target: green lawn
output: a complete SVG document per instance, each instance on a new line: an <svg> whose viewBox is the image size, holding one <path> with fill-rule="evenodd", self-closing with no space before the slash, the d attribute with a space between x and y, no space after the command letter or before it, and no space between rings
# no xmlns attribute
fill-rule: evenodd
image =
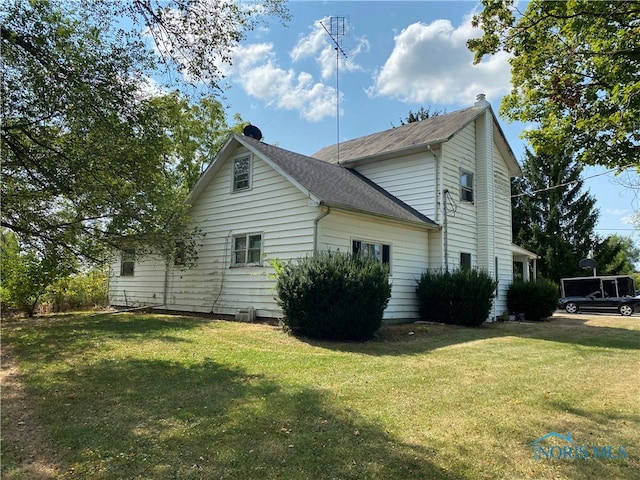
<svg viewBox="0 0 640 480"><path fill-rule="evenodd" d="M640 479L640 317L558 317L542 323L499 323L473 329L426 324L383 327L377 339L366 343L329 343L295 338L272 326L157 315L116 314L53 317L2 324L3 357L17 362L25 388L22 400L14 399L15 387L3 389L2 428L2 479L44 478L91 479L557 479ZM573 436L575 450L584 446L589 458L534 458L533 441L551 432ZM570 454L569 443L552 437L542 442L543 450L557 456Z"/></svg>

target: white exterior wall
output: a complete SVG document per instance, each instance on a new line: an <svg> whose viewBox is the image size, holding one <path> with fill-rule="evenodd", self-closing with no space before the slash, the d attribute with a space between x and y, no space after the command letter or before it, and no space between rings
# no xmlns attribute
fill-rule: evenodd
<svg viewBox="0 0 640 480"><path fill-rule="evenodd" d="M428 268L428 238L429 234L426 230L401 224L395 224L388 221L374 219L332 210L330 214L323 218L319 223L318 249L346 252L351 252L353 240L357 240L390 245L390 280L392 284L391 298L382 318L388 321L398 321L418 318L418 304L415 289L421 274Z"/></svg>
<svg viewBox="0 0 640 480"><path fill-rule="evenodd" d="M423 153L409 155L405 157L382 160L358 165L356 170L383 188L396 197L428 217L437 222L437 189L436 158L433 153L425 149Z"/></svg>
<svg viewBox="0 0 640 480"><path fill-rule="evenodd" d="M165 263L163 259L155 256L151 256L140 259L136 259L134 267L134 276L120 276L120 255L111 262L109 285L109 301L113 305L132 307L155 305L159 306L163 304L163 295L165 279L164 270Z"/></svg>
<svg viewBox="0 0 640 480"><path fill-rule="evenodd" d="M498 148L494 144L494 185L495 209L494 213L495 225L495 255L498 259L498 269L497 273L498 285L498 295L494 301L495 313L497 317L507 310L507 291L513 280L512 230L511 199L511 179L506 164L498 152Z"/></svg>
<svg viewBox="0 0 640 480"><path fill-rule="evenodd" d="M474 174L474 200L476 200L477 190L476 146L475 131L475 124L471 123L450 140L442 145L442 162L443 190L447 189L456 211L452 211L451 203L447 203L448 207L446 233L443 220L442 242L444 243L444 235L447 234L448 270L456 270L460 264L460 253L471 253L472 266L478 266L478 235L477 202L472 203L461 200L460 185L460 175L462 171ZM446 267L442 258L440 268Z"/></svg>
<svg viewBox="0 0 640 480"><path fill-rule="evenodd" d="M197 268L183 271L172 271L169 279L167 307L171 309L228 314L235 314L239 308L255 307L257 316L277 317L282 314L274 299L274 279L269 276L275 272L268 261L275 259L286 261L304 255L313 250L314 233L313 229L314 219L319 213L317 208L309 205L306 197L296 188L269 165L257 157L252 157L252 185L251 190L231 193L231 185L233 158L247 152L240 147L215 175L205 190L193 205L192 214L195 223L207 233L200 250ZM263 266L231 267L232 241L234 235L262 233Z"/></svg>
<svg viewBox="0 0 640 480"><path fill-rule="evenodd" d="M306 196L265 162L253 156L252 188L247 191L231 193L232 158L247 152L242 146L222 164L191 209L194 223L203 230L197 268L182 271L171 265L167 273L163 259L153 258L136 261L134 277L119 277L119 260L113 264L110 291L111 302L115 305L160 305L173 310L208 313L235 314L239 308L255 307L258 316L277 317L282 314L273 297L274 280L268 276L274 272L267 259L289 260L301 257L313 251L316 239L318 250L329 249L350 252L353 239L391 245L392 298L385 312L385 320L417 319L416 281L424 270L444 268L445 233L447 238L447 265L450 271L460 267L460 253L471 253L472 266L484 269L499 278L498 296L493 304L496 316L506 310L506 293L512 279L510 177L506 164L493 140L493 122L489 111L432 151L357 165L357 170L400 199L441 225L443 229L430 231L389 220L332 210L324 217L325 210L310 204ZM230 267L233 234L262 233L264 264L258 267ZM460 194L460 171L474 174L474 202L462 202ZM445 232L442 193L447 188L456 211L448 210ZM318 231L313 227L318 218Z"/></svg>
<svg viewBox="0 0 640 480"><path fill-rule="evenodd" d="M299 257L313 251L314 235L314 219L321 213L317 207L309 205L306 197L288 181L261 159L252 156L252 188L246 191L231 193L232 159L247 151L239 148L213 177L210 183L193 205L191 211L193 222L200 227L204 235L199 242L197 267L182 270L172 265L165 279L165 268L163 262L154 262L147 273L146 261L142 264L136 263L134 277L120 277L116 273L112 282L112 304L121 306L121 290L126 286L129 298L136 298L138 303L158 303L166 296L166 303L163 308L180 311L207 313L234 314L241 308L254 307L258 316L277 317L282 314L274 299L274 280L269 276L275 272L268 261L272 259L287 260ZM264 262L262 266L231 267L232 239L235 234L262 233ZM153 285L155 297L149 297L149 284Z"/></svg>

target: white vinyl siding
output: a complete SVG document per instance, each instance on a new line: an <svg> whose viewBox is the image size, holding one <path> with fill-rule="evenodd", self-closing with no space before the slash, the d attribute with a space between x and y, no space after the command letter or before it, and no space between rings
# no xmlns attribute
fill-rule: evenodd
<svg viewBox="0 0 640 480"><path fill-rule="evenodd" d="M353 252L353 241L361 242L374 253L387 247L391 272L392 297L384 314L385 320L417 319L416 282L425 270L443 268L446 230L448 268L452 270L471 260L472 268L482 268L497 277L499 284L494 313L498 315L506 308L506 292L512 280L510 176L503 154L493 141L499 130L493 127L492 117L485 112L446 141L430 150L392 159L372 160L358 164L354 168L390 193L439 224L441 230L429 230L397 221L320 206L260 157L232 140L197 186L192 200L191 217L204 234L199 240L197 264L194 268L184 268L154 256L135 260L135 276L120 276L120 258L113 258L110 296L113 305L158 305L171 310L234 315L241 308L254 307L258 316L278 317L282 314L275 300L272 261L287 262L311 254L314 249ZM459 196L461 171L472 175L473 202L462 201ZM445 228L443 190L448 190L452 199ZM250 235L259 235L259 247L250 248ZM250 158L247 178L245 164L236 164L237 159Z"/></svg>
<svg viewBox="0 0 640 480"><path fill-rule="evenodd" d="M478 197L474 203L460 201L458 193L460 189L460 172L464 171L475 175L476 169L476 152L475 123L471 123L449 141L442 144L442 160L441 164L443 180L443 189L449 190L452 203L448 204L447 224L446 228L448 248L448 270L454 270L460 267L460 252L470 253L472 260L477 258L477 244L478 240L477 219ZM436 236L442 248L438 253L434 247L430 261L431 269L444 268L444 224L443 229ZM439 218L443 219L444 215L442 213Z"/></svg>
<svg viewBox="0 0 640 480"><path fill-rule="evenodd" d="M418 278L427 269L428 245L428 233L426 230L397 223L331 210L333 211L319 222L319 236L318 249L346 252L351 252L353 239L364 239L371 244L389 245L390 252L392 295L384 314L384 319L388 321L399 320L418 319L416 288Z"/></svg>
<svg viewBox="0 0 640 480"><path fill-rule="evenodd" d="M426 150L422 153L403 157L377 161L358 165L355 169L396 197L435 221L436 213L435 197L437 192L436 161L433 153Z"/></svg>
<svg viewBox="0 0 640 480"><path fill-rule="evenodd" d="M513 281L512 228L510 178L506 164L502 159L496 146L494 144L494 204L495 208L494 215L495 234L494 239L496 247L495 254L499 268L496 273L498 284L498 294L495 301L495 314L499 315L508 310L506 301L508 289Z"/></svg>
<svg viewBox="0 0 640 480"><path fill-rule="evenodd" d="M109 300L112 305L131 307L154 305L160 306L163 302L164 278L164 271L165 263L162 258L155 256L144 256L136 259L134 276L119 276L117 268L111 268L109 283Z"/></svg>
<svg viewBox="0 0 640 480"><path fill-rule="evenodd" d="M279 317L281 312L274 300L271 260L288 261L305 255L313 250L313 220L319 213L317 208L309 206L307 197L260 158L254 156L252 162L252 184L250 190L229 194L228 180L232 175L233 161L225 162L192 206L191 215L194 221L207 234L201 239L196 268L185 270L171 270L168 276L168 308L183 311L209 312L234 315L240 308L254 307L258 316ZM253 250L254 258L245 265L232 265L234 237L261 234L261 251ZM246 151L239 149L231 158L240 158ZM259 255L259 262L253 262L255 255Z"/></svg>

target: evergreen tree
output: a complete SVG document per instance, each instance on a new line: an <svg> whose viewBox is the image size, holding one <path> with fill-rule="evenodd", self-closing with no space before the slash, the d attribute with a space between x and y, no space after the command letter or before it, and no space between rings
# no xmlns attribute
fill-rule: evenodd
<svg viewBox="0 0 640 480"><path fill-rule="evenodd" d="M443 110L431 110L431 107L427 107L426 110L422 105L419 110L414 113L411 109L405 119L400 119L401 125L406 125L410 123L414 123L433 117L441 115L447 112Z"/></svg>
<svg viewBox="0 0 640 480"><path fill-rule="evenodd" d="M582 192L583 182L580 178L582 168L566 153L534 155L527 148L522 168L524 177L514 179L512 184L513 202L513 235L514 241L528 250L538 253L540 257L538 266L541 276L557 282L563 277L578 276L584 274L577 264L581 259L587 257L594 247L595 237L594 230L599 213L595 206L596 200L587 192Z"/></svg>

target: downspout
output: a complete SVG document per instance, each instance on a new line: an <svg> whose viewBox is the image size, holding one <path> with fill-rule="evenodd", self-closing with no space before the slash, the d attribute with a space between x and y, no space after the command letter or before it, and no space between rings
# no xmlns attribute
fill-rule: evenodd
<svg viewBox="0 0 640 480"><path fill-rule="evenodd" d="M443 232L444 260L444 264L445 272L448 272L448 222L446 201L446 197L449 193L448 189L444 189L442 193L443 203Z"/></svg>
<svg viewBox="0 0 640 480"><path fill-rule="evenodd" d="M331 211L330 207L327 207L326 211L322 213L314 219L314 230L313 249L313 253L317 252L318 248L318 224L320 220L329 215Z"/></svg>
<svg viewBox="0 0 640 480"><path fill-rule="evenodd" d="M448 193L448 189L441 190L444 186L443 165L431 147L431 145L427 145L427 149L432 153L436 161L436 187L435 191L436 213L436 223L440 223L440 215L442 211L443 225L443 233L440 246L443 254L445 271L448 271L448 224L446 200L446 196ZM440 201L438 205L438 198L440 198Z"/></svg>
<svg viewBox="0 0 640 480"><path fill-rule="evenodd" d="M168 291L169 269L170 262L167 259L165 262L165 276L164 280L163 297L163 306L167 306Z"/></svg>
<svg viewBox="0 0 640 480"><path fill-rule="evenodd" d="M434 200L435 223L439 223L440 217L440 210L438 202L438 192L440 192L442 181L440 174L440 163L438 158L433 150L432 151L431 145L427 145L427 150L433 155L435 162L435 190L436 194Z"/></svg>

